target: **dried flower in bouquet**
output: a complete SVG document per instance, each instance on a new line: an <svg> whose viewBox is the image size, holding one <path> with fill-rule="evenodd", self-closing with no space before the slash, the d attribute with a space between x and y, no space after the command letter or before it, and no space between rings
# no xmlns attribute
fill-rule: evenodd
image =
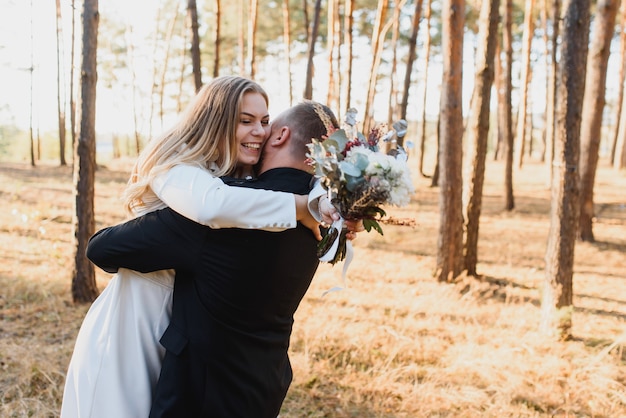
<svg viewBox="0 0 626 418"><path fill-rule="evenodd" d="M414 190L405 157L401 158L380 152L378 147L379 139L388 133L378 128L373 128L367 138L360 133L348 135L345 129L336 130L323 140L313 139L309 147L308 156L323 187L327 190L330 201L338 210L342 218L338 225L333 225L318 246L318 255L322 261L327 261L333 264L344 259L346 255L346 230L343 226L343 220L362 220L366 231L374 230L383 234L380 222L386 214L382 206L387 205L402 206L407 205Z"/></svg>

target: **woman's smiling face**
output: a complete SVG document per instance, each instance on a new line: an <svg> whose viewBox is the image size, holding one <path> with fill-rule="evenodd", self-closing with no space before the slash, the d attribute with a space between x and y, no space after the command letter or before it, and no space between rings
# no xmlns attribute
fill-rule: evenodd
<svg viewBox="0 0 626 418"><path fill-rule="evenodd" d="M246 93L243 98L236 133L236 138L238 145L238 161L239 165L255 165L259 160L263 146L270 133L269 117L266 100L260 93Z"/></svg>

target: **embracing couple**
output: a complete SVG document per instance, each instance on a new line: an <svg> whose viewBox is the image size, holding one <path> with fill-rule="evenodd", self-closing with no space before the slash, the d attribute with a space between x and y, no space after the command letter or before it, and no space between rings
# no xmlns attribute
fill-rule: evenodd
<svg viewBox="0 0 626 418"><path fill-rule="evenodd" d="M293 377L288 352L294 313L308 288L319 263L316 254L320 221L331 223L339 217L320 186L313 187L314 179L306 160L307 144L314 138L322 138L339 126L330 108L309 100L290 108L269 123L267 93L256 83L243 77L218 77L200 91L174 128L151 141L138 158L125 192L125 206L134 219L97 232L90 241L86 255L99 267L115 275L90 308L81 327L67 374L61 414L61 418L223 417L276 418ZM350 223L351 239L363 228L361 223Z"/></svg>

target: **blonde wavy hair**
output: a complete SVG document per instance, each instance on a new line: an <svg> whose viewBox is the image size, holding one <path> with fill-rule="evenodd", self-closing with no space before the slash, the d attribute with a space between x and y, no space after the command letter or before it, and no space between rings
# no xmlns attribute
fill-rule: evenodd
<svg viewBox="0 0 626 418"><path fill-rule="evenodd" d="M186 109L177 123L169 130L150 141L140 154L134 166L123 196L125 210L131 215L150 210L163 204L152 190L149 184L156 176L179 164L195 165L211 171L214 176L231 175L236 168L238 155L238 145L236 141L236 132L239 121L241 107L244 95L248 93L257 93L262 95L268 105L268 96L262 87L252 80L235 76L225 76L216 78L200 90Z"/></svg>

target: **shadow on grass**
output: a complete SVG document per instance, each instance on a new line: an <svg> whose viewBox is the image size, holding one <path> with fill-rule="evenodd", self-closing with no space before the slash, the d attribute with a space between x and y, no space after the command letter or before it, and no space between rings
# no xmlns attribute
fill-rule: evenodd
<svg viewBox="0 0 626 418"><path fill-rule="evenodd" d="M589 244L593 245L596 248L601 252L612 251L623 254L626 254L626 242L619 242L621 243L606 241L595 241Z"/></svg>
<svg viewBox="0 0 626 418"><path fill-rule="evenodd" d="M467 294L471 292L477 299L488 300L494 300L503 303L510 303L514 302L529 303L537 307L541 307L541 302L539 298L530 295L516 294L512 294L507 291L508 288L537 291L539 289L521 284L509 279L486 276L473 277L471 276L461 276L455 284L458 290L462 294ZM626 320L626 313L610 310L574 306L575 312ZM626 301L582 294L577 296L601 301L614 303L626 306Z"/></svg>
<svg viewBox="0 0 626 418"><path fill-rule="evenodd" d="M68 183L72 185L73 179L72 166L46 165L40 165L33 167L28 164L6 163L0 163L0 174L17 178L26 183L36 183L41 184L43 180L49 179L58 185L58 179L65 177ZM110 169L106 166L98 165L95 175L98 181L119 183L124 184L128 181L129 173L123 170Z"/></svg>

